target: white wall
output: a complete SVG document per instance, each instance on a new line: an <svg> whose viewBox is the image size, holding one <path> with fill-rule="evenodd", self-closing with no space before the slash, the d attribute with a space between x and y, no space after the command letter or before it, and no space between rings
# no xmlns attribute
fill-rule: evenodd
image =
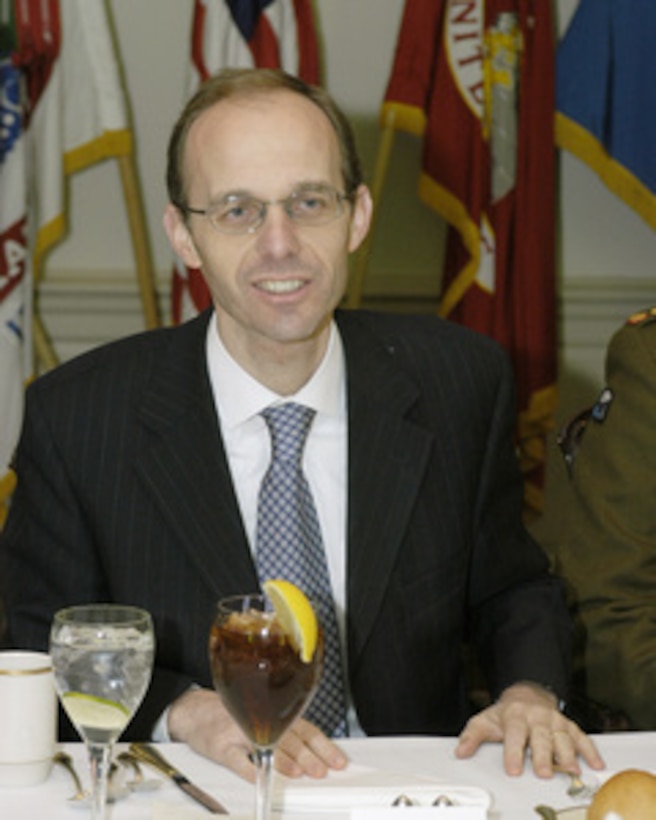
<svg viewBox="0 0 656 820"><path fill-rule="evenodd" d="M562 328L564 370L585 389L600 381L604 342L625 314L656 298L653 270L656 253L656 234L604 187L588 168L569 155L562 155L560 179L561 257L563 285ZM133 260L117 168L111 160L75 176L70 183L70 234L50 255L46 264L43 306L62 359L99 340L140 328L138 302L121 312L125 294L134 291ZM110 0L132 112L137 149L137 159L155 265L162 282L167 282L171 256L159 221L166 200L163 179L165 148L170 128L183 102L192 6L191 0ZM377 147L377 115L387 82L404 0L315 0L325 53L326 85L354 120L366 169L371 174ZM392 292L409 284L414 293L437 294L443 231L441 220L417 200L415 189L419 163L419 146L416 139L400 134L396 141L369 278L370 288ZM103 293L103 305L114 323L98 337L99 322L92 315L85 320L71 310L90 284ZM562 32L579 0L556 0L557 19Z"/></svg>

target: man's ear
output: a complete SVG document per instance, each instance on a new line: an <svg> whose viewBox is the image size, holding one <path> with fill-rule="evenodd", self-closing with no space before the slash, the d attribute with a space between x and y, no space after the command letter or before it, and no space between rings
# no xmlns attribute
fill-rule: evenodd
<svg viewBox="0 0 656 820"><path fill-rule="evenodd" d="M196 250L194 241L179 209L169 202L165 210L163 218L163 225L167 235L170 244L173 250L188 268L201 268L201 260Z"/></svg>
<svg viewBox="0 0 656 820"><path fill-rule="evenodd" d="M371 195L368 187L364 185L360 185L355 194L353 204L353 211L351 217L349 243L349 251L354 252L363 242L370 228L373 210L373 204Z"/></svg>

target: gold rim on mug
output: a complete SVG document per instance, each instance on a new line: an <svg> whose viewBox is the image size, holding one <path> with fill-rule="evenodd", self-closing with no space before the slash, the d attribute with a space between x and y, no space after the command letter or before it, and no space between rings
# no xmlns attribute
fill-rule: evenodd
<svg viewBox="0 0 656 820"><path fill-rule="evenodd" d="M44 667L25 669L0 669L0 676L4 675L9 676L17 676L30 675L43 674L52 671L52 666L44 666Z"/></svg>
<svg viewBox="0 0 656 820"><path fill-rule="evenodd" d="M44 674L52 671L52 664L48 656L45 657L39 653L35 652L17 650L15 651L0 652L0 676L19 676ZM3 657L9 662L24 663L38 663L41 665L35 666L7 668L2 665Z"/></svg>

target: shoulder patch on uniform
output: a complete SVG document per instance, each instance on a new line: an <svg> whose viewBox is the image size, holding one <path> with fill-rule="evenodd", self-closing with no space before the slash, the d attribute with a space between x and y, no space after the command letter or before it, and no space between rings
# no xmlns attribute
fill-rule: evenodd
<svg viewBox="0 0 656 820"><path fill-rule="evenodd" d="M614 397L612 390L606 386L601 392L595 404L584 408L568 421L558 432L556 441L562 453L569 476L573 476L575 461L586 430L591 421L601 424L605 421Z"/></svg>
<svg viewBox="0 0 656 820"><path fill-rule="evenodd" d="M642 310L632 314L626 321L626 324L632 326L638 326L650 323L651 322L656 321L656 306Z"/></svg>
<svg viewBox="0 0 656 820"><path fill-rule="evenodd" d="M556 440L564 459L568 474L571 478L573 474L574 465L582 439L590 419L593 408L589 406L580 411L565 424L561 428L558 433Z"/></svg>
<svg viewBox="0 0 656 820"><path fill-rule="evenodd" d="M597 401L592 408L591 417L594 421L600 424L604 422L607 416L614 398L613 391L606 386L601 392Z"/></svg>

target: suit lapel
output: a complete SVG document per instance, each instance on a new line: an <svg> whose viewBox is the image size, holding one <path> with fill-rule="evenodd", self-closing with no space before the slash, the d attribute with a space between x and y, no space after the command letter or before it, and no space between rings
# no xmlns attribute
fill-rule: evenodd
<svg viewBox="0 0 656 820"><path fill-rule="evenodd" d="M257 591L258 584L234 491L220 432L206 367L205 338L207 315L176 330L179 338L158 358L145 389L141 415L144 424L150 431L150 443L138 460L137 469L172 531L176 532L208 587L218 596L235 591Z"/></svg>
<svg viewBox="0 0 656 820"><path fill-rule="evenodd" d="M425 466L432 443L432 436L407 418L419 395L418 386L406 373L395 365L393 350L387 348L366 329L345 315L338 316L347 359L349 418L349 472L347 568L348 588L347 595L350 663L353 667L374 623L401 545L411 511L422 480Z"/></svg>

